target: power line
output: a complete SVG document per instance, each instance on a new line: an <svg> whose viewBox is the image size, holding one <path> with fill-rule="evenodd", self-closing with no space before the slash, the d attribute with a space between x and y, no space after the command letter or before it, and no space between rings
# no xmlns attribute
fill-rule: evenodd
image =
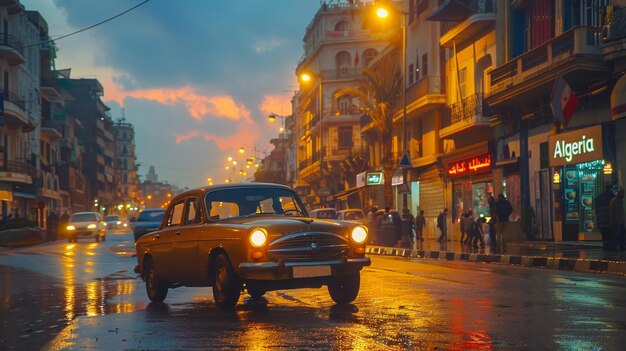
<svg viewBox="0 0 626 351"><path fill-rule="evenodd" d="M19 49L22 49L37 46L63 39L80 33L96 27L113 20L147 3L152 0L144 0L144 1L118 14L108 18L104 20L89 26L70 33L56 38L43 41L33 44L20 47Z"/></svg>

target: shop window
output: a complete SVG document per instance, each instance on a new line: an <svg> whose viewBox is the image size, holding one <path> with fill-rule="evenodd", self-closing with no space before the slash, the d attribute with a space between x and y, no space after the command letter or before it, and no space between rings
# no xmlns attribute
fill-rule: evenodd
<svg viewBox="0 0 626 351"><path fill-rule="evenodd" d="M353 146L352 135L353 133L352 126L341 126L339 127L338 128L338 146L341 148L350 148Z"/></svg>
<svg viewBox="0 0 626 351"><path fill-rule="evenodd" d="M577 224L580 233L586 233L596 231L595 205L594 200L599 194L602 188L602 181L603 161L593 161L564 167L561 181L563 188L565 218L565 222L571 224Z"/></svg>

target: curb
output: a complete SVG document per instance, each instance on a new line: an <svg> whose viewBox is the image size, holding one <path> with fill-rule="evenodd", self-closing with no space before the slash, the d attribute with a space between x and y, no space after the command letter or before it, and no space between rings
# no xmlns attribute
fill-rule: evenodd
<svg viewBox="0 0 626 351"><path fill-rule="evenodd" d="M621 275L626 275L626 262L620 261L595 260L564 258L558 258L542 256L526 256L499 254L487 254L465 253L442 251L434 251L414 250L406 248L398 248L375 246L368 246L366 249L366 254L370 254L388 256L395 256L409 258L431 259L453 261L462 261L482 263L495 263L509 265L515 265L527 267L533 267L592 273L607 273Z"/></svg>

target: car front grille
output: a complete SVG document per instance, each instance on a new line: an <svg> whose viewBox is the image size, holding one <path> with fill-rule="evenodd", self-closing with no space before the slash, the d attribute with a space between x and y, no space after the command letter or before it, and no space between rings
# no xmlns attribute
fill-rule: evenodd
<svg viewBox="0 0 626 351"><path fill-rule="evenodd" d="M271 243L268 248L268 254L275 259L283 259L287 261L305 261L332 260L339 259L347 253L349 248L349 244L347 239L338 235L330 233L297 233L288 235L280 238Z"/></svg>

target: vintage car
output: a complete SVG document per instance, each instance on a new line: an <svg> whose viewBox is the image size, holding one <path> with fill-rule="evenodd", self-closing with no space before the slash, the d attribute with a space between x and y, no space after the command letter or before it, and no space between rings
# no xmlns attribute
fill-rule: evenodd
<svg viewBox="0 0 626 351"><path fill-rule="evenodd" d="M331 297L338 304L348 304L357 297L360 286L360 270L371 263L365 255L367 228L359 223L310 218L300 198L291 188L282 185L262 183L240 183L209 186L185 192L175 197L168 207L161 228L138 239L135 245L138 263L135 269L145 282L149 300L159 302L165 299L170 288L211 286L216 304L223 309L235 307L244 288L254 298L262 297L267 291L298 288L327 286Z"/></svg>
<svg viewBox="0 0 626 351"><path fill-rule="evenodd" d="M105 241L106 237L106 224L98 212L76 212L71 215L65 229L68 238L68 242L77 242L79 238L93 238L97 241Z"/></svg>

